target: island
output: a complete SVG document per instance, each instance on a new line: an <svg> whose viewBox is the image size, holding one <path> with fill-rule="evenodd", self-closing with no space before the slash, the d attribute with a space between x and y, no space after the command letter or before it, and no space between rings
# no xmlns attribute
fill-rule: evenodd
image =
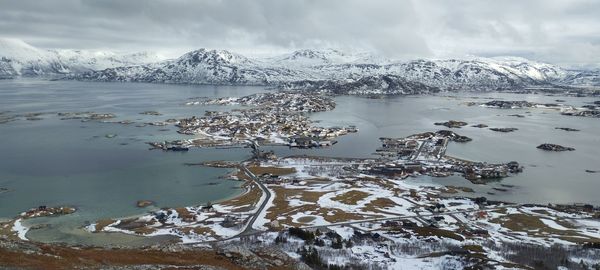
<svg viewBox="0 0 600 270"><path fill-rule="evenodd" d="M555 127L555 129L567 131L569 131L576 132L581 130L578 129L570 128L566 127Z"/></svg>
<svg viewBox="0 0 600 270"><path fill-rule="evenodd" d="M433 124L436 125L440 125L445 126L449 128L460 128L464 126L468 125L468 123L461 121L449 120L451 121L443 122L437 122Z"/></svg>
<svg viewBox="0 0 600 270"><path fill-rule="evenodd" d="M575 149L576 148L561 146L561 145L546 143L540 145L536 148L548 151L574 151Z"/></svg>
<svg viewBox="0 0 600 270"><path fill-rule="evenodd" d="M192 117L177 120L178 133L188 135L194 135L194 139L149 143L153 148L165 150L184 151L192 147L201 147L246 145L251 141L261 144L282 145L303 148L314 148L330 146L336 143L335 138L357 132L357 128L353 126L341 127L318 127L306 114L331 110L336 106L330 97L320 95L283 92L250 95L239 98L228 98L204 99L186 102L187 105L238 105L244 107L229 111L207 111L203 117Z"/></svg>
<svg viewBox="0 0 600 270"><path fill-rule="evenodd" d="M518 130L518 128L488 128L493 131L505 133L512 132Z"/></svg>

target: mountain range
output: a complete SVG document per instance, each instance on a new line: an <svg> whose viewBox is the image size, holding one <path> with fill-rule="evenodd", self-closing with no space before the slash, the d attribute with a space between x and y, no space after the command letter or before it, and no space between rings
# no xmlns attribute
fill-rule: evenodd
<svg viewBox="0 0 600 270"><path fill-rule="evenodd" d="M64 76L68 74L80 74L85 72L101 70L123 66L128 66L155 63L165 59L157 54L147 52L131 53L124 54L107 51L67 50L47 50L37 48L17 39L10 39L0 38L0 78L12 78L22 76L46 76L51 77Z"/></svg>
<svg viewBox="0 0 600 270"><path fill-rule="evenodd" d="M175 59L165 59L154 53L121 54L110 52L63 50L42 50L18 40L0 40L0 78L12 78L22 76L49 76L73 80L224 85L258 85L289 89L299 89L340 94L413 94L455 90L470 90L487 91L525 88L530 87L575 87L594 88L600 85L600 70L569 70L555 65L514 57L500 57L492 58L472 57L464 59L420 59L408 61L396 61L373 56L366 53L347 53L337 50L300 50L287 54L273 57L253 58L223 50L201 49L189 52Z"/></svg>

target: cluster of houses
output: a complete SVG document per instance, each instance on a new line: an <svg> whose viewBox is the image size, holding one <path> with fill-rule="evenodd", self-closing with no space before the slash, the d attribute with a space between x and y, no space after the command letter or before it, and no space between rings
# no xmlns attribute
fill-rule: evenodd
<svg viewBox="0 0 600 270"><path fill-rule="evenodd" d="M192 105L198 104L209 105L239 105L244 107L226 111L206 111L204 116L186 118L168 122L176 125L180 134L197 136L193 139L150 143L154 148L173 151L185 151L194 146L227 146L245 144L249 141L255 141L261 144L275 144L301 148L310 148L331 146L336 143L335 138L359 131L355 126L341 127L322 127L314 126L307 113L331 110L335 108L335 102L329 97L303 93L275 92L257 94L236 98L229 97L191 101L185 104Z"/></svg>
<svg viewBox="0 0 600 270"><path fill-rule="evenodd" d="M229 141L233 144L249 140L256 140L268 143L283 144L292 147L306 148L330 146L336 143L334 138L358 131L355 126L343 127L321 127L313 126L311 121L304 113L331 110L336 106L333 100L327 97L295 93L286 93L279 92L273 93L258 94L239 98L222 98L204 101L204 104L234 104L247 105L253 107L226 111L207 111L204 116L181 119L176 125L179 133L190 135L202 135L214 140Z"/></svg>
<svg viewBox="0 0 600 270"><path fill-rule="evenodd" d="M462 136L450 131L443 130L436 132L429 132L417 134L402 138L380 138L382 145L375 153L382 157L379 161L364 165L360 169L361 172L372 174L403 178L413 175L428 175L436 177L444 177L449 176L455 173L460 173L467 179L474 182L480 182L486 179L501 178L506 177L512 173L518 173L522 171L522 167L517 162L513 161L501 164L490 164L482 162L475 162L458 159L446 156L445 153L449 141L463 141Z"/></svg>
<svg viewBox="0 0 600 270"><path fill-rule="evenodd" d="M221 140L229 140L233 142L252 140L260 140L267 141L271 143L281 143L296 147L311 147L328 146L335 143L332 139L358 130L354 127L349 127L345 128L337 127L321 127L311 126L312 122L305 116L301 114L274 112L261 109L251 109L249 110L242 110L235 112L208 112L202 117L194 117L183 119L177 125L181 134L194 135L199 134Z"/></svg>

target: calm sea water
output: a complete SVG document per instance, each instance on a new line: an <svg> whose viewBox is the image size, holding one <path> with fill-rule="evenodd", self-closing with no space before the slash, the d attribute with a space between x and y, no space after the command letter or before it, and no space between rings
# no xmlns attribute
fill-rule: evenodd
<svg viewBox="0 0 600 270"><path fill-rule="evenodd" d="M582 202L600 205L600 173L589 173L585 170L600 170L600 119L566 116L560 115L557 111L537 109L495 109L464 105L467 101L484 102L490 98L508 100L524 100L543 103L556 103L556 99L565 100L565 104L581 106L598 99L588 98L566 97L496 93L478 95L475 99L471 94L448 97L438 96L398 97L383 99L370 99L344 96L336 98L337 106L334 111L315 114L313 118L321 121L321 125L355 125L360 129L359 133L339 138L339 143L332 148L316 150L318 154L328 156L354 156L371 157L375 150L380 144L378 137L402 137L417 133L438 130L446 127L433 125L434 122L444 122L450 120L459 120L474 124L486 124L492 127L515 127L520 130L509 133L502 133L468 126L453 130L459 134L471 137L473 141L466 143L449 143L447 154L453 156L476 161L499 162L517 161L526 167L523 173L484 185L475 185L459 176L440 178L421 177L408 179L413 182L463 186L471 187L478 192L474 196L485 196L493 199L525 203L565 203ZM548 152L535 148L542 143L553 143L576 148L575 152ZM281 154L309 154L315 150L281 150ZM580 129L579 133L554 129L555 127L567 127ZM510 114L526 115L521 119ZM507 189L501 192L493 188Z"/></svg>
<svg viewBox="0 0 600 270"><path fill-rule="evenodd" d="M112 123L84 122L77 120L60 120L55 113L88 111L117 114L119 120L130 120L142 123L195 115L203 115L206 109L227 109L222 107L183 106L184 102L191 97L206 96L241 96L264 91L260 88L246 87L242 88L199 86L192 87L164 85L62 82L20 80L16 81L0 81L0 111L10 111L6 114L18 114L46 112L51 114L41 116L45 120L35 121L21 120L0 125L0 187L8 188L8 192L0 193L0 217L7 218L33 207L42 206L72 205L79 209L75 214L56 218L35 219L32 223L49 223L51 227L32 231L27 236L35 240L101 244L105 241L130 243L138 239L111 235L100 237L84 233L80 228L83 224L104 218L128 216L143 213L149 209L140 209L135 206L137 200L151 200L157 203L156 207L189 206L219 200L239 194L239 182L222 180L228 170L184 165L209 160L242 160L250 157L247 149L194 149L186 153L151 151L145 142L179 138L173 126L166 127L126 125ZM148 110L158 110L163 116L149 116L139 114ZM106 134L117 134L115 138L107 138ZM166 128L171 131L159 131Z"/></svg>
<svg viewBox="0 0 600 270"><path fill-rule="evenodd" d="M0 110L13 114L47 112L40 121L21 120L0 125L0 187L9 188L8 192L0 193L0 218L12 217L25 210L40 205L74 205L80 210L76 214L55 218L36 219L30 222L51 225L46 228L31 231L27 236L35 240L93 244L115 243L120 244L144 244L147 239L112 234L100 235L85 233L81 228L85 222L144 213L147 209L135 208L135 201L142 199L157 201L157 207L195 205L234 196L239 192L239 183L220 179L228 170L183 165L208 160L242 160L249 157L248 149L194 149L185 153L150 151L145 142L179 138L174 127L140 127L110 123L84 122L77 120L59 120L55 112L91 111L116 114L119 120L148 122L203 114L205 110L231 109L227 107L181 105L189 98L201 96L242 96L266 90L254 87L230 87L40 81L36 80L0 81ZM552 97L535 95L487 94L478 99L460 95L452 97L432 96L371 99L356 97L336 97L336 110L314 114L312 118L327 126L356 125L361 132L339 138L339 143L330 149L300 150L281 147L274 148L279 155L303 154L348 157L370 157L379 145L379 137L401 137L421 132L438 130L432 123L454 119L474 124L484 123L492 127L518 127L518 131L511 133L499 133L484 129L465 127L454 131L473 138L472 143L450 143L448 154L467 159L493 162L518 161L526 167L524 173L485 185L474 185L460 177L437 178L421 177L407 181L473 187L481 195L496 199L519 202L552 203L582 202L600 204L600 174L587 174L584 170L600 170L600 119L561 116L558 112L536 109L504 110L464 106L465 101L484 101L482 97L552 103L556 99L564 99L568 104L583 105L594 100L589 98ZM545 152L534 148L544 141L575 147L576 151L563 153ZM138 113L149 110L159 111L163 116L147 116ZM554 127L578 128L581 132L565 132ZM507 115L518 113L527 116L522 118ZM105 134L117 134L115 138L107 138ZM508 190L498 192L494 187Z"/></svg>

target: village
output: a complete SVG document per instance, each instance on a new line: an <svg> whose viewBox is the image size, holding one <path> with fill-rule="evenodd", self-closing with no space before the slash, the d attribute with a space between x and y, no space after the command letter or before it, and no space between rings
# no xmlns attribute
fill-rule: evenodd
<svg viewBox="0 0 600 270"><path fill-rule="evenodd" d="M382 159L362 167L358 168L358 171L373 174L404 178L411 176L423 174L438 177L448 176L458 172L465 178L475 183L484 184L486 180L503 178L513 174L521 172L523 168L516 161L512 161L501 164L490 164L483 162L477 162L460 159L448 156L445 154L449 141L463 143L470 141L471 139L448 130L441 130L436 132L429 132L413 135L403 138L379 138L382 142L382 147L376 150L376 154L382 156Z"/></svg>
<svg viewBox="0 0 600 270"><path fill-rule="evenodd" d="M192 147L229 146L234 145L246 145L250 142L255 142L259 144L286 145L292 147L307 148L331 146L336 143L335 138L358 131L355 126L341 127L316 127L306 114L314 112L331 110L336 106L331 98L315 95L282 92L253 95L239 98L221 98L187 102L186 105L216 105L243 106L229 111L208 111L201 117L192 117L178 120L175 125L179 128L178 133L193 136L195 138L164 142L155 142L149 143L152 147L165 150L185 151Z"/></svg>

